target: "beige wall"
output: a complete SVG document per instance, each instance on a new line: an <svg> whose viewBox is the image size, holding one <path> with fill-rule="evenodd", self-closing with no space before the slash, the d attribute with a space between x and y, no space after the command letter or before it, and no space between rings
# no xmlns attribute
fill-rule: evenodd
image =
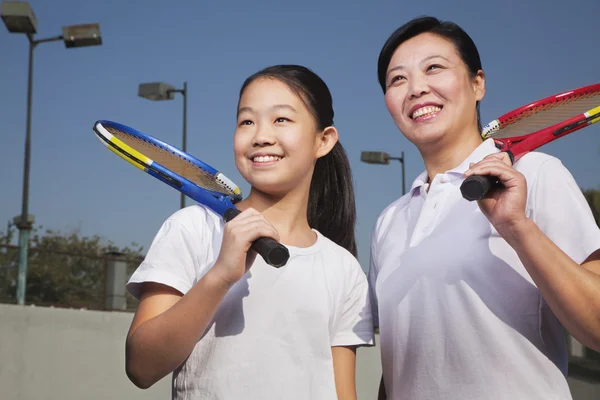
<svg viewBox="0 0 600 400"><path fill-rule="evenodd" d="M131 313L92 311L35 307L0 304L0 400L73 400L140 399L149 400L170 399L170 377L166 377L148 390L140 390L130 383L124 372L124 339L132 317ZM360 400L375 399L381 374L379 348L362 348L358 350L357 387ZM570 379L575 400L600 400L600 384Z"/></svg>
<svg viewBox="0 0 600 400"><path fill-rule="evenodd" d="M170 399L169 379L165 378L147 391L142 391L129 382L124 371L124 341L133 313L104 312L9 305L0 305L0 399L5 400L65 400L148 399Z"/></svg>

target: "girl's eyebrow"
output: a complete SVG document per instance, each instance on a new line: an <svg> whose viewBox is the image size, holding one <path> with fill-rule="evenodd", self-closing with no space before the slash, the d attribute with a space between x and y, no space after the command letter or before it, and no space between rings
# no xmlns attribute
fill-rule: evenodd
<svg viewBox="0 0 600 400"><path fill-rule="evenodd" d="M280 105L275 105L270 108L271 111L282 109L287 109L291 111L296 112L295 108L290 105L286 104L278 104Z"/></svg>
<svg viewBox="0 0 600 400"><path fill-rule="evenodd" d="M296 112L296 109L290 105L286 104L278 104L269 108L270 111L273 111L281 109L287 109ZM247 112L252 113L255 111L251 108L253 107L245 106L238 109L238 115L244 112Z"/></svg>
<svg viewBox="0 0 600 400"><path fill-rule="evenodd" d="M439 55L433 55L425 58L420 62L421 64L426 62L432 59L437 58L441 58L447 61L447 62L451 62L446 57ZM403 65L399 65L390 69L386 75L386 79L389 78L390 73L397 70L401 70L405 68Z"/></svg>

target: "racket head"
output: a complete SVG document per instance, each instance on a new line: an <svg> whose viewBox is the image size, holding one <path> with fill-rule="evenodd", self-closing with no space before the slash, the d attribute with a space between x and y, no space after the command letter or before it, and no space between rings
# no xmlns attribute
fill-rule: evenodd
<svg viewBox="0 0 600 400"><path fill-rule="evenodd" d="M204 162L185 152L152 136L125 125L116 122L105 120L99 120L94 123L93 129L97 138L113 152L126 161L185 194L192 199L208 206L216 212L222 215L229 208L242 199L241 189L222 173Z"/></svg>
<svg viewBox="0 0 600 400"><path fill-rule="evenodd" d="M533 134L548 127L553 126L590 110L600 105L600 84L594 84L553 95L520 107L501 116L483 127L481 135L483 139L493 138L498 139L510 139L514 141L527 135Z"/></svg>
<svg viewBox="0 0 600 400"><path fill-rule="evenodd" d="M557 139L600 121L600 84L594 84L545 98L512 111L486 125L482 131L482 139L493 138L497 148L509 155L513 164L525 154ZM461 185L460 189L464 198L470 201L483 199L495 187L501 187L496 176L488 175L468 177Z"/></svg>

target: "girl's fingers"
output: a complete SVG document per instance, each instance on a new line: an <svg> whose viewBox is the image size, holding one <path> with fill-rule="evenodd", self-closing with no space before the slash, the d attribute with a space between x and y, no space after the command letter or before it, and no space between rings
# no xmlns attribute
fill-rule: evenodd
<svg viewBox="0 0 600 400"><path fill-rule="evenodd" d="M275 228L260 214L258 215L251 215L242 220L236 221L239 216L230 221L226 229L233 235L240 240L252 242L260 237L270 237L279 242L279 235Z"/></svg>

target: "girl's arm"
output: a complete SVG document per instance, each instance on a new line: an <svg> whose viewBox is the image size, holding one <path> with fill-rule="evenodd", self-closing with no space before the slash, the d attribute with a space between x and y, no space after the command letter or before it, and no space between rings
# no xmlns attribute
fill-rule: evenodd
<svg viewBox="0 0 600 400"><path fill-rule="evenodd" d="M523 175L512 167L505 152L489 156L469 169L465 175L480 174L490 174L498 177L506 189L495 194L490 198L478 201L480 208L499 233L515 250L524 266L552 311L567 330L581 343L600 352L600 249L597 249L580 264L576 262L557 246L540 228L534 221L526 217L525 208L527 197L527 184ZM568 204L558 211L569 214ZM559 215L549 215L545 218L559 218Z"/></svg>
<svg viewBox="0 0 600 400"><path fill-rule="evenodd" d="M357 400L355 378L356 350L356 346L333 346L332 351L333 363L337 396L339 400Z"/></svg>
<svg viewBox="0 0 600 400"><path fill-rule="evenodd" d="M178 367L189 355L202 336L228 290L231 286L211 270L184 296L168 286L154 283L143 283L141 298L126 341L126 371L129 378L139 388L148 388Z"/></svg>
<svg viewBox="0 0 600 400"><path fill-rule="evenodd" d="M165 285L147 282L143 284L143 291L126 342L126 371L129 378L139 388L148 388L178 367L191 353L195 345L201 338L227 292L244 275L256 256L254 252L247 253L252 243L260 237L270 237L279 241L278 233L259 212L248 208L225 226L220 254L214 265L185 295Z"/></svg>

